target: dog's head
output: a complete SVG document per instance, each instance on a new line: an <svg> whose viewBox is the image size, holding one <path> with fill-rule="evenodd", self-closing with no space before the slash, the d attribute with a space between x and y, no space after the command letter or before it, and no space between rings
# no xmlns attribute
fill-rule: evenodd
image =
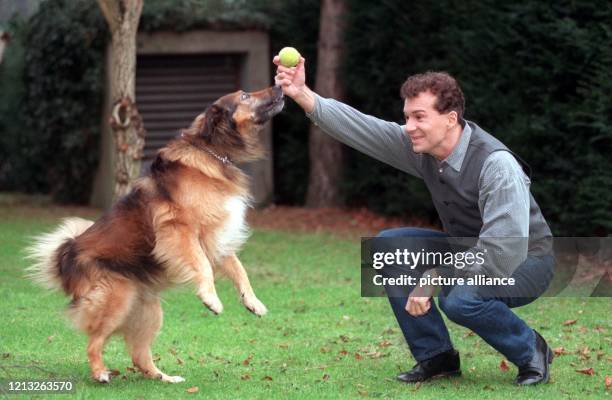
<svg viewBox="0 0 612 400"><path fill-rule="evenodd" d="M260 91L250 93L239 91L223 96L207 108L205 112L197 117L190 128L183 132L183 136L194 143L205 146L216 153L228 157L236 161L247 161L261 157L262 151L258 135L265 123L282 110L284 103L282 91L277 85Z"/></svg>

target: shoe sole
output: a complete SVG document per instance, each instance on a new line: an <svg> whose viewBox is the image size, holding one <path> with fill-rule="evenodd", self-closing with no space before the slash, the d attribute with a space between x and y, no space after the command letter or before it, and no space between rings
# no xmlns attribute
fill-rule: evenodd
<svg viewBox="0 0 612 400"><path fill-rule="evenodd" d="M413 384L425 382L432 380L447 378L449 378L461 376L461 370L454 370L456 371L451 371L445 372L435 375L423 380L407 381L396 378L397 381L408 384Z"/></svg>

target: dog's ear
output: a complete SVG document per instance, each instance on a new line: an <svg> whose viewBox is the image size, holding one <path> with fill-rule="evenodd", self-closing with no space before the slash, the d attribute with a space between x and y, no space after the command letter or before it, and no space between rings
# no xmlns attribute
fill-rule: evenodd
<svg viewBox="0 0 612 400"><path fill-rule="evenodd" d="M213 104L205 111L204 116L199 133L200 137L207 143L213 145L218 145L236 147L243 147L244 145L241 136L236 129L236 125L229 111L219 105Z"/></svg>
<svg viewBox="0 0 612 400"><path fill-rule="evenodd" d="M215 131L223 126L225 121L229 118L229 116L225 109L213 103L204 113L204 118L201 125L200 130L198 133L205 139L209 142L211 142L214 136Z"/></svg>

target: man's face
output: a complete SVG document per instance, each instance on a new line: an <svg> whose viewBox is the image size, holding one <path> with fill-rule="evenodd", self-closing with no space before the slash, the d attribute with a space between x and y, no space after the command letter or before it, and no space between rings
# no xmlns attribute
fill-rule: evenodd
<svg viewBox="0 0 612 400"><path fill-rule="evenodd" d="M439 113L434 107L437 97L427 90L412 98L406 98L403 110L406 123L405 129L412 142L414 153L427 153L435 156L443 149L445 140L448 134L456 123L456 112L452 111L444 114Z"/></svg>

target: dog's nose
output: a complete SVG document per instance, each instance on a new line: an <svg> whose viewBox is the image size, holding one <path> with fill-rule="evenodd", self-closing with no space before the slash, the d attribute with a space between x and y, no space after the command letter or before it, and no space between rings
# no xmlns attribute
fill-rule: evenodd
<svg viewBox="0 0 612 400"><path fill-rule="evenodd" d="M283 97L283 94L282 89L280 85L275 85L272 89L273 95L276 97Z"/></svg>

